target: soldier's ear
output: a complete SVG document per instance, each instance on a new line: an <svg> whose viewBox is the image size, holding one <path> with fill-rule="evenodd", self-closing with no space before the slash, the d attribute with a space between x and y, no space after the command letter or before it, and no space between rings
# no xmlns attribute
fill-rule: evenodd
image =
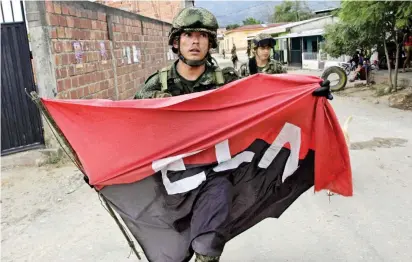
<svg viewBox="0 0 412 262"><path fill-rule="evenodd" d="M177 49L178 49L179 41L178 43L179 39L180 38L175 38L173 41L173 47Z"/></svg>

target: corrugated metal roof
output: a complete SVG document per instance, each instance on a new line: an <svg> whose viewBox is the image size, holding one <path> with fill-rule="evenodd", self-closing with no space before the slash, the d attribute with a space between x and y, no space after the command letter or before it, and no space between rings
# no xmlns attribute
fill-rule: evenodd
<svg viewBox="0 0 412 262"><path fill-rule="evenodd" d="M332 17L332 15L330 15L326 16L318 17L306 20L295 22L290 23L282 25L277 27L265 29L259 32L260 33L273 34L286 32L287 30L288 29L297 26L305 24L311 22L327 18ZM254 37L256 34L257 33L253 33L248 35L248 39L250 37Z"/></svg>
<svg viewBox="0 0 412 262"><path fill-rule="evenodd" d="M290 38L303 37L312 36L323 35L324 33L324 29L312 29L314 30L309 30L300 32L287 34L282 36L276 37L273 39L281 39Z"/></svg>

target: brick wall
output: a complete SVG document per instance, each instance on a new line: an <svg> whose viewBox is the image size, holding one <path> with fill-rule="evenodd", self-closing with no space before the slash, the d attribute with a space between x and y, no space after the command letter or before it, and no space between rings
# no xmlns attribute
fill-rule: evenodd
<svg viewBox="0 0 412 262"><path fill-rule="evenodd" d="M115 100L119 100L132 98L148 76L175 59L167 54L171 51L167 43L167 36L170 29L170 24L95 3L86 1L71 2L67 1L45 1L44 22L48 32L51 60L56 81L56 87L54 91L55 97L67 99L98 98L107 98ZM33 42L33 59L36 60L36 48L40 48ZM41 71L37 69L37 78L42 77ZM28 16L29 28L31 22Z"/></svg>
<svg viewBox="0 0 412 262"><path fill-rule="evenodd" d="M182 0L174 0L170 1L164 0L154 0L136 1L138 0L130 1L122 1L104 0L102 1L96 1L98 2L112 7L139 14L145 16L157 19L163 21L171 23L173 19L182 8Z"/></svg>

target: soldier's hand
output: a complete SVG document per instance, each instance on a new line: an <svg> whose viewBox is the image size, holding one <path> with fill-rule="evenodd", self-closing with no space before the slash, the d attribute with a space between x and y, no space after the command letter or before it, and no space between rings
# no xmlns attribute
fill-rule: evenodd
<svg viewBox="0 0 412 262"><path fill-rule="evenodd" d="M329 80L325 80L325 81L320 82L320 87L313 91L312 95L315 96L320 97L324 97L330 100L334 99L333 98L333 96L330 90L330 82Z"/></svg>

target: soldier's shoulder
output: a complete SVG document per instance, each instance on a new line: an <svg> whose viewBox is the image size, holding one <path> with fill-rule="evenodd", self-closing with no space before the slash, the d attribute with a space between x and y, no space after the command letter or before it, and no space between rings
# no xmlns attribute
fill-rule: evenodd
<svg viewBox="0 0 412 262"><path fill-rule="evenodd" d="M271 66L272 64L272 68L275 72L282 73L286 73L287 71L286 72L286 67L280 62L276 60L272 59L270 61Z"/></svg>
<svg viewBox="0 0 412 262"><path fill-rule="evenodd" d="M158 71L154 73L147 78L144 83L144 86L149 85L147 86L155 85L160 83L160 78L159 76L160 72Z"/></svg>
<svg viewBox="0 0 412 262"><path fill-rule="evenodd" d="M279 61L272 58L271 57L270 62L271 64L275 64L282 65Z"/></svg>
<svg viewBox="0 0 412 262"><path fill-rule="evenodd" d="M234 68L229 66L230 67L225 67L221 69L222 71L223 76L226 84L227 83L228 83L239 79L240 77L238 73Z"/></svg>
<svg viewBox="0 0 412 262"><path fill-rule="evenodd" d="M141 99L151 97L147 95L153 91L162 89L161 88L160 80L159 76L159 72L155 72L146 79L141 87L136 93L134 98L137 99Z"/></svg>

